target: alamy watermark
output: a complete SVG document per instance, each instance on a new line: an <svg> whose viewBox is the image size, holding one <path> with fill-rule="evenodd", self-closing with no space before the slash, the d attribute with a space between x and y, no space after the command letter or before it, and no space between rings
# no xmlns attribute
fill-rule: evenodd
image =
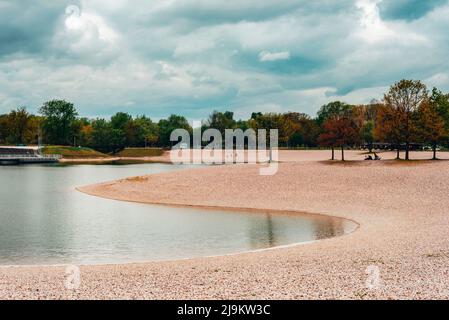
<svg viewBox="0 0 449 320"><path fill-rule="evenodd" d="M199 130L194 130L192 135L185 129L177 129L171 132L170 140L178 143L172 147L170 154L170 159L172 163L179 164L229 164L236 163L259 164L267 164L259 169L260 175L273 175L277 173L278 169L278 129L272 129L268 130L264 129L248 129L244 131L241 129L224 129L224 136L218 129L210 128L202 132ZM200 122L194 122L195 127ZM209 143L203 147L203 142Z"/></svg>
<svg viewBox="0 0 449 320"><path fill-rule="evenodd" d="M64 280L64 285L67 290L77 290L80 288L81 282L81 274L80 269L78 266L74 265L70 265L66 267L65 272L66 276Z"/></svg>
<svg viewBox="0 0 449 320"><path fill-rule="evenodd" d="M380 288L381 284L380 268L375 265L371 265L366 268L365 272L368 276L365 282L365 285L368 290L376 290Z"/></svg>

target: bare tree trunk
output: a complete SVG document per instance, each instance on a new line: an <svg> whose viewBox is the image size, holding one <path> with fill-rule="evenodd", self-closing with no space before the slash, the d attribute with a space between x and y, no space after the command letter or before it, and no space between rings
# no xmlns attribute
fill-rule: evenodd
<svg viewBox="0 0 449 320"><path fill-rule="evenodd" d="M341 160L344 161L345 161L344 154L344 146L341 146Z"/></svg>
<svg viewBox="0 0 449 320"><path fill-rule="evenodd" d="M405 160L409 160L409 143L407 140L405 147L406 151L405 149Z"/></svg>
<svg viewBox="0 0 449 320"><path fill-rule="evenodd" d="M397 153L396 160L399 160L400 158L400 150L398 145L397 149Z"/></svg>
<svg viewBox="0 0 449 320"><path fill-rule="evenodd" d="M335 154L334 147L332 147L332 156L331 160L335 160Z"/></svg>
<svg viewBox="0 0 449 320"><path fill-rule="evenodd" d="M433 156L432 160L437 160L436 153L436 151L437 145L435 141L433 144Z"/></svg>

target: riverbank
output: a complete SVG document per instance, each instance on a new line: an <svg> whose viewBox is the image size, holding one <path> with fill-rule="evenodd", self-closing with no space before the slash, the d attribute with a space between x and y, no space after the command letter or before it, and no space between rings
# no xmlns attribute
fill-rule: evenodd
<svg viewBox="0 0 449 320"><path fill-rule="evenodd" d="M41 298L56 299L63 298L112 299L117 298L210 299L301 299L305 298L332 299L425 299L447 299L449 295L449 222L448 207L449 173L447 161L422 161L408 162L386 161L327 162L330 153L322 151L298 152L289 151L280 155L279 172L273 176L259 176L258 165L215 166L147 176L80 188L83 192L109 198L139 202L184 205L298 211L328 214L355 220L361 227L352 234L301 246L239 255L166 262L81 267L81 286L77 291L68 290L64 287L65 267L0 267L0 298ZM379 270L380 283L368 289L366 281L375 278L373 271ZM364 159L358 152L347 152L347 159ZM413 158L428 158L428 153L412 153ZM391 154L382 154L383 159L390 158ZM448 158L445 152L440 158Z"/></svg>

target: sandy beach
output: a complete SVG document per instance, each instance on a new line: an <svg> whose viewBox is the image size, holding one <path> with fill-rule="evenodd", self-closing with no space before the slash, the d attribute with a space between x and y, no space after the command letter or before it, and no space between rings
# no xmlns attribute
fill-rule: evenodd
<svg viewBox="0 0 449 320"><path fill-rule="evenodd" d="M9 299L247 299L449 299L449 197L449 161L365 161L329 162L330 151L281 151L278 174L271 176L259 176L259 165L244 165L210 166L123 180L78 188L84 193L119 200L187 206L206 206L232 208L283 210L326 214L354 220L360 225L356 232L344 236L293 247L252 253L177 261L95 266L81 266L81 287L76 290L69 290L64 287L65 266L0 267L0 299ZM359 152L351 151L346 153L347 160L361 160L365 156ZM432 153L413 152L413 159L429 159ZM379 270L379 280L374 287L369 285L373 275L371 270ZM395 153L381 153L383 159L394 159ZM439 153L440 158L449 160L449 153Z"/></svg>

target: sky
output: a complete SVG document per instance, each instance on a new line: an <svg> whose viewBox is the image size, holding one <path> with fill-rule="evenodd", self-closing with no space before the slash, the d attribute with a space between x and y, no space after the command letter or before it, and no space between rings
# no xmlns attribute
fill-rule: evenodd
<svg viewBox="0 0 449 320"><path fill-rule="evenodd" d="M429 87L435 86L449 92L449 0L224 0L78 0L66 1L20 0L0 0L0 114L22 105L35 113L45 100L65 99L74 103L80 115L90 117L107 117L118 111L125 111L134 115L145 114L156 120L174 113L192 119L205 119L213 110L234 112L236 118L248 118L252 112L303 112L313 116L322 104L335 100L356 104L381 98L391 84L403 78L423 80Z"/></svg>

